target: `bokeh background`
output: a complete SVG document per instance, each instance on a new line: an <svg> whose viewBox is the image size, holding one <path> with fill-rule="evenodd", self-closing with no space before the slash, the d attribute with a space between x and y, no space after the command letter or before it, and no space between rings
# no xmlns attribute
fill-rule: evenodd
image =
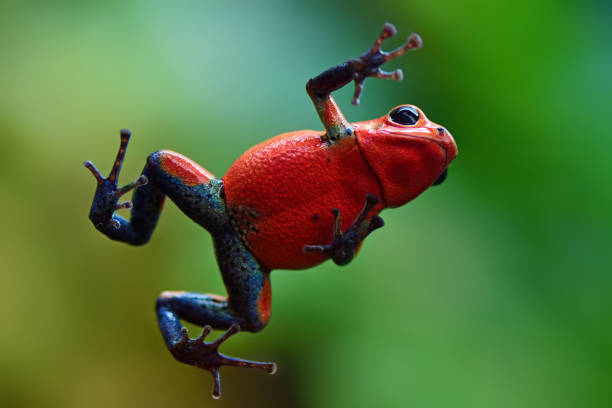
<svg viewBox="0 0 612 408"><path fill-rule="evenodd" d="M606 1L384 1L234 2L72 1L3 1L0 7L0 211L0 404L4 407L264 406L269 407L407 406L414 407L612 407L612 182L610 119L612 115L612 5ZM461 150L444 185L428 191L406 207L383 213L387 226L369 238L358 258L343 269L329 263L308 271L273 271L273 316L268 328L257 335L240 334L222 348L228 354L279 362L277 376L231 368L222 369L223 399L212 401L210 374L175 362L165 348L153 313L155 297L164 289L224 293L209 236L168 203L151 242L140 249L113 242L98 233L87 219L95 181L81 163L89 158L106 174L113 162L122 126L134 131L120 182L134 180L150 152L165 148L184 153L220 177L247 147L283 131L322 127L303 88L308 78L369 48L385 20L395 23L400 35L384 44L387 50L402 43L412 30L422 34L425 47L385 66L405 70L403 83L368 79L360 107L350 106L352 85L334 95L350 121L379 117L400 103L414 103L453 133Z"/></svg>

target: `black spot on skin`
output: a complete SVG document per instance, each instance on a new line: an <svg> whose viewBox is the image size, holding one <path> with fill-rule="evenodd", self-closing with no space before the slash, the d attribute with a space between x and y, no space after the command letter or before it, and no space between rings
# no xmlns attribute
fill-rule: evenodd
<svg viewBox="0 0 612 408"><path fill-rule="evenodd" d="M331 160L330 158L327 158L327 161L328 163L332 161Z"/></svg>
<svg viewBox="0 0 612 408"><path fill-rule="evenodd" d="M313 221L318 219L319 218L318 214L314 214L313 213L312 218Z"/></svg>

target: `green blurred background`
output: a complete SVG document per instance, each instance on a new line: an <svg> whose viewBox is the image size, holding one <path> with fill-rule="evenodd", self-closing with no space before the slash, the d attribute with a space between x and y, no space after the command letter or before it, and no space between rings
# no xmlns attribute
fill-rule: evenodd
<svg viewBox="0 0 612 408"><path fill-rule="evenodd" d="M3 1L0 7L0 137L2 152L0 167L2 230L0 237L0 404L4 407L262 406L330 407L407 406L414 407L612 407L612 235L612 137L608 126L612 110L612 5L606 1L400 1L291 2ZM210 374L176 363L164 347L153 312L155 297L164 289L224 293L209 236L169 204L150 243L140 249L116 243L100 235L87 219L95 181L81 163L88 158L107 174L117 149L121 126L134 131L121 182L136 178L148 154L163 147L184 153L220 177L246 148L280 132L321 126L303 87L308 78L369 48L385 21L393 22L401 34L384 45L387 50L402 43L412 30L422 34L426 47L384 67L404 69L404 82L368 80L360 107L350 106L351 85L335 96L350 121L379 117L397 104L414 103L453 133L461 151L444 185L431 190L406 207L383 213L387 226L369 238L359 257L343 269L329 263L308 271L273 272L273 317L267 329L257 335L239 334L222 348L228 354L279 362L276 376L232 368L222 369L223 399L212 401Z"/></svg>

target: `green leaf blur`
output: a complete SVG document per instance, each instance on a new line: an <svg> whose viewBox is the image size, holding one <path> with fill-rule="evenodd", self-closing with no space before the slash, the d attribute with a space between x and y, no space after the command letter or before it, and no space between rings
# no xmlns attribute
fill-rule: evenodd
<svg viewBox="0 0 612 408"><path fill-rule="evenodd" d="M612 407L612 233L612 139L609 122L612 115L612 7L605 1L353 1L328 2L66 1L3 2L0 8L0 143L1 224L0 247L0 405L7 407L167 407L171 406L326 407ZM328 263L308 271L273 271L273 314L269 326L260 334L239 334L222 348L227 354L279 362L276 376L229 368L222 370L223 400L210 399L211 375L175 362L165 348L153 311L157 294L165 289L225 294L208 235L168 203L150 244L139 248L112 242L97 232L86 218L95 186L82 161L91 159L105 174L111 167L122 126L134 132L120 181L134 180L149 153L164 148L182 152L219 177L245 149L280 132L321 126L303 86L310 77L369 48L385 21L395 23L400 36L385 43L387 49L400 44L413 30L422 36L425 47L387 65L405 70L403 83L368 79L360 107L350 106L351 85L335 96L350 121L379 117L398 104L412 102L453 133L460 149L446 182L404 207L382 213L386 227L370 236L356 260L343 269Z"/></svg>

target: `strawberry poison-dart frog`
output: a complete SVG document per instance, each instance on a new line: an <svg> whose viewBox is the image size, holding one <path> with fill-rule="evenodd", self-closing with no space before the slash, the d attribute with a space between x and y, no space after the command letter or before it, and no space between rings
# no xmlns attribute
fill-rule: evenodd
<svg viewBox="0 0 612 408"><path fill-rule="evenodd" d="M422 45L420 37L413 33L405 45L389 53L381 51L381 43L397 32L388 22L372 48L360 56L329 69L307 82L306 88L326 131L304 130L281 134L251 148L236 160L223 178L217 178L193 161L175 152L162 150L149 155L141 176L124 187L117 188L117 179L131 133L122 129L120 148L109 176L105 179L90 161L85 163L98 182L89 217L95 227L111 239L142 246L150 239L167 196L189 217L212 234L217 261L228 293L227 297L187 292L163 292L157 300L156 309L159 326L167 347L176 360L210 371L214 378L213 397L220 397L219 368L224 365L258 368L273 374L276 369L275 363L250 361L226 356L218 352L219 345L240 330L256 332L264 328L270 319L271 301L270 271L274 269L303 269L312 267L330 258L339 266L349 263L367 235L384 224L379 214L383 209L401 206L415 198L430 186L441 183L445 179L449 163L457 156L457 147L450 133L443 127L430 121L420 109L412 105L400 105L378 119L349 124L330 95L353 80L356 86L352 104L358 104L364 81L368 77L402 80L402 71L384 72L379 68L382 64ZM192 340L180 319L203 327L201 335ZM213 329L227 330L213 342L203 341ZM118 198L133 189L133 202L118 203ZM114 211L132 207L130 220L122 218Z"/></svg>

